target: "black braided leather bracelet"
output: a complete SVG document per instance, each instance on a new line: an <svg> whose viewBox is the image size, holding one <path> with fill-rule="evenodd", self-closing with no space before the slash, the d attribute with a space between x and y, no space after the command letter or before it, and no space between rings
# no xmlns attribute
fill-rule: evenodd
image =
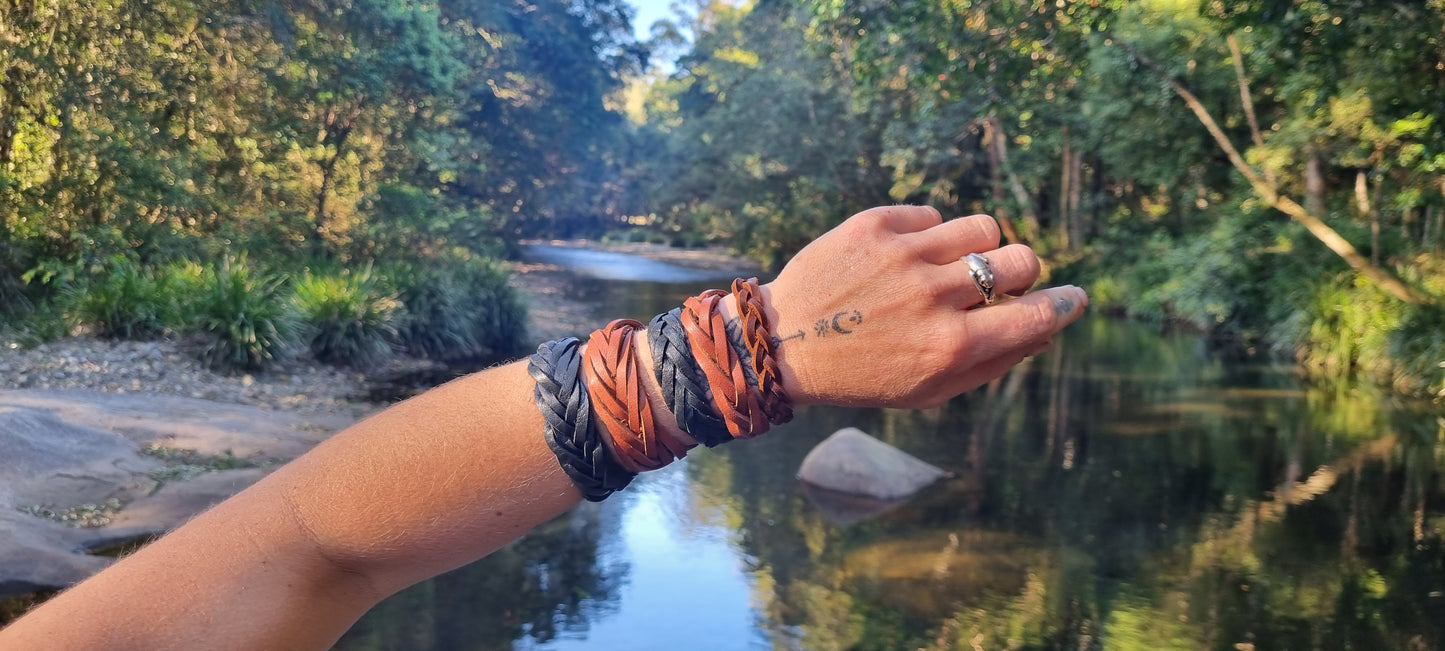
<svg viewBox="0 0 1445 651"><path fill-rule="evenodd" d="M635 475L622 467L611 457L592 424L589 397L580 380L581 357L578 338L569 338L542 343L529 361L528 372L536 381L534 394L537 405L545 419L544 438L562 467L587 500L598 502L628 485Z"/></svg>
<svg viewBox="0 0 1445 651"><path fill-rule="evenodd" d="M687 336L681 321L681 307L655 316L648 325L648 337L654 363L654 372L667 406L674 413L679 428L704 445L714 447L733 440L725 421L715 415L704 385L698 379L699 374Z"/></svg>

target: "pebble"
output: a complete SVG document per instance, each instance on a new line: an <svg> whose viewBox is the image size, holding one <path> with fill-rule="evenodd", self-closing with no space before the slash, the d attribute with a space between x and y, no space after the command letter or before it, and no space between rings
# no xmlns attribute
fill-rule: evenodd
<svg viewBox="0 0 1445 651"><path fill-rule="evenodd" d="M105 340L81 336L50 342L25 350L0 342L0 389L79 389L110 392L140 392L210 399L275 409L279 404L289 411L355 411L357 407L373 407L365 402L367 378L354 370L323 365L309 358L286 359L269 371L231 375L208 370L184 342L166 340L147 342ZM413 363L398 359L395 364Z"/></svg>

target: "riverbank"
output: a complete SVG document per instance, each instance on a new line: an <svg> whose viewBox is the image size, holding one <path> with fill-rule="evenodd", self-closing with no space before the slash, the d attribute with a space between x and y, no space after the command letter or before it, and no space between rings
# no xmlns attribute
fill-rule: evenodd
<svg viewBox="0 0 1445 651"><path fill-rule="evenodd" d="M104 339L83 335L55 340L27 349L15 342L0 340L0 388L36 390L84 390L118 394L141 393L208 400L314 415L345 416L357 419L383 406L368 399L368 389L376 381L437 366L433 361L398 356L364 371L320 363L307 355L288 357L267 371L243 374L218 373L209 369L196 356L197 343L181 338L135 341ZM524 296L529 307L528 341L536 342L584 332L597 326L589 305L563 292L571 272L556 264L509 261L510 283ZM649 243L604 243L594 240L576 239L544 242L556 246L630 254L693 269L760 273L756 263L718 249L679 249Z"/></svg>
<svg viewBox="0 0 1445 651"><path fill-rule="evenodd" d="M568 296L564 290L572 273L558 264L520 261L511 261L506 264L512 273L511 282L524 296L528 304L530 341L538 342L569 336L577 336L601 325L588 304ZM693 269L762 276L763 271L756 261L733 255L721 248L684 249L643 242L602 242L598 240L572 239L568 240L523 240L522 245L545 245L634 255L657 261Z"/></svg>

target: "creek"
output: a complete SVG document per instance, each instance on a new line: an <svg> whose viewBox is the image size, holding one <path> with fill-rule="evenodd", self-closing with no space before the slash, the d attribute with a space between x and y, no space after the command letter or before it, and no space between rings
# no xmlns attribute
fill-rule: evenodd
<svg viewBox="0 0 1445 651"><path fill-rule="evenodd" d="M367 614L338 644L338 649L628 649L1203 648L1236 649L1334 648L1419 649L1445 646L1445 420L1429 409L1366 391L1303 386L1286 366L1218 354L1198 337L1092 315L1060 334L1052 350L1018 367L996 383L928 411L809 408L759 440L695 452L600 504L585 504L483 560L402 591ZM851 524L828 519L793 478L803 457L821 438L853 425L957 475L896 508ZM730 277L613 253L536 246L527 255L571 269L563 295L586 303L596 316L648 317Z"/></svg>

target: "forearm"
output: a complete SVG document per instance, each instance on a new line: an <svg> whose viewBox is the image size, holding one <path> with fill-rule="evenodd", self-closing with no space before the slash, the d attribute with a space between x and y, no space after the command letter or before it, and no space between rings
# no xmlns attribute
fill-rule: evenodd
<svg viewBox="0 0 1445 651"><path fill-rule="evenodd" d="M403 587L481 557L576 504L581 498L546 445L525 363L516 363L451 382L352 426L240 494L45 605L0 634L0 648L193 648L197 639L214 648L326 648L374 603Z"/></svg>

